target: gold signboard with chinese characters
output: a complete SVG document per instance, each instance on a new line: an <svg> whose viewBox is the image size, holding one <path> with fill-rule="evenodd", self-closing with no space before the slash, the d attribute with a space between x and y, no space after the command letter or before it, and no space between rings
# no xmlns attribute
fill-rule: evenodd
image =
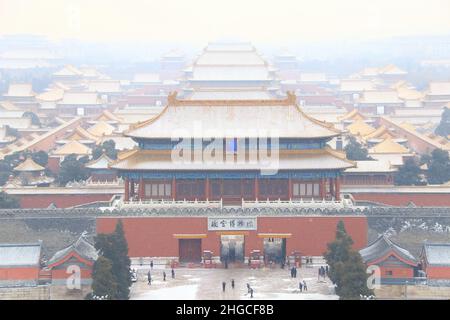
<svg viewBox="0 0 450 320"><path fill-rule="evenodd" d="M253 230L257 230L257 217L209 217L208 220L208 231L222 231L226 230L230 231Z"/></svg>

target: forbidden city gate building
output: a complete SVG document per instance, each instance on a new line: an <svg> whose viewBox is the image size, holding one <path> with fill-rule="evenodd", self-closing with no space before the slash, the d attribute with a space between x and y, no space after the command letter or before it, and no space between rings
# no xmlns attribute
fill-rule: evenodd
<svg viewBox="0 0 450 320"><path fill-rule="evenodd" d="M341 153L328 147L327 142L341 133L332 126L307 116L295 103L295 96L291 94L283 100L178 100L175 93L169 96L168 104L158 117L134 126L126 135L133 138L138 144L138 148L121 157L112 165L125 180L125 192L124 201L167 200L222 200L224 204L239 204L241 200L286 200L293 199L340 200L340 177L343 170L354 165ZM275 161L275 169L268 174L264 172L267 159L263 158L262 153L271 154L270 147L275 145L275 136L278 150ZM205 160L205 155L208 151L213 156L218 155L213 161ZM215 151L211 151L211 137L215 137ZM173 155L178 152L182 156L174 161ZM239 158L238 151L243 151L246 158ZM260 128L268 135L261 134ZM182 145L181 141L190 142ZM173 134L180 131L180 135Z"/></svg>
<svg viewBox="0 0 450 320"><path fill-rule="evenodd" d="M281 262L288 255L298 251L308 255L321 255L334 237L337 222L343 219L358 248L366 244L366 221L364 217L332 217L282 216L271 209L271 204L283 199L297 211L295 200L331 200L330 205L340 204L340 179L342 171L355 165L342 154L326 144L341 133L331 125L312 118L305 114L297 104L295 95L288 93L287 99L245 100L180 100L175 93L168 96L168 104L156 118L135 125L125 134L138 142L138 148L121 155L110 166L126 181L122 207L146 209L166 208L166 213L156 213L146 217L123 217L124 227L130 248L130 256L177 257L180 262L200 262L203 254L208 251L223 262L242 262L256 251L264 255L266 262ZM244 210L244 205L249 203L272 213L260 217L257 209L252 217L230 214L227 210ZM112 227L112 217L98 220L98 232L108 232ZM207 210L207 214L197 215L198 210ZM177 214L173 214L172 205L177 208Z"/></svg>

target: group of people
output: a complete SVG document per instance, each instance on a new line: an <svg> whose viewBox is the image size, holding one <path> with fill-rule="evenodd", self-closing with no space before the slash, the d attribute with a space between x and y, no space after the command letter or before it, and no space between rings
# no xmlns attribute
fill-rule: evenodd
<svg viewBox="0 0 450 320"><path fill-rule="evenodd" d="M305 280L301 281L299 283L299 288L300 292L307 291L308 288Z"/></svg>
<svg viewBox="0 0 450 320"><path fill-rule="evenodd" d="M151 261L150 264L150 269L147 274L148 284L149 285L151 285L152 281L151 269L152 271L153 269L153 261ZM175 277L175 271L173 267L171 269L171 276L173 280ZM166 277L167 277L165 270L163 272L163 281L166 281Z"/></svg>
<svg viewBox="0 0 450 320"><path fill-rule="evenodd" d="M291 276L291 278L297 278L297 269L294 265L290 270Z"/></svg>
<svg viewBox="0 0 450 320"><path fill-rule="evenodd" d="M246 284L247 288L247 292L250 296L250 298L254 298L253 297L254 290L251 287L249 283ZM226 283L224 280L222 283L222 291L225 292L226 290ZM235 287L235 280L233 279L231 279L231 287L234 291Z"/></svg>
<svg viewBox="0 0 450 320"><path fill-rule="evenodd" d="M319 282L321 278L324 279L326 278L324 277L328 277L328 274L329 270L328 265L326 266L321 266L318 270L318 280Z"/></svg>

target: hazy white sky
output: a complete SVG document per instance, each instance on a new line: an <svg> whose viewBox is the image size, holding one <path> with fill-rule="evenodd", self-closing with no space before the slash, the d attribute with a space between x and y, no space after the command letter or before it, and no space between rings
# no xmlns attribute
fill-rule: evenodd
<svg viewBox="0 0 450 320"><path fill-rule="evenodd" d="M0 34L23 33L43 34L52 38L78 38L86 40L139 40L171 42L175 41L202 44L208 41L223 38L235 38L261 42L284 42L338 39L358 39L409 35L450 34L450 0L444 0L257 0L53 0L0 0Z"/></svg>

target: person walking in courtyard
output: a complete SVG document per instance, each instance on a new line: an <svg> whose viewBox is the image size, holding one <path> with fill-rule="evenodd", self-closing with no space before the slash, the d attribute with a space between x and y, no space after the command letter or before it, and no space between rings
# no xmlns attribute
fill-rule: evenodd
<svg viewBox="0 0 450 320"><path fill-rule="evenodd" d="M294 278L297 278L297 269L298 268L294 267Z"/></svg>
<svg viewBox="0 0 450 320"><path fill-rule="evenodd" d="M152 281L150 270L147 275L148 279L148 285L151 285L151 281Z"/></svg>
<svg viewBox="0 0 450 320"><path fill-rule="evenodd" d="M166 273L167 272L163 271L163 281L166 281Z"/></svg>
<svg viewBox="0 0 450 320"><path fill-rule="evenodd" d="M329 268L328 265L325 267L325 275L328 277Z"/></svg>
<svg viewBox="0 0 450 320"><path fill-rule="evenodd" d="M251 288L248 282L247 285L248 294L250 294Z"/></svg>
<svg viewBox="0 0 450 320"><path fill-rule="evenodd" d="M307 285L305 280L303 280L303 287L304 291L307 291Z"/></svg>
<svg viewBox="0 0 450 320"><path fill-rule="evenodd" d="M225 292L226 286L226 282L223 281L222 284L222 288L223 292Z"/></svg>
<svg viewBox="0 0 450 320"><path fill-rule="evenodd" d="M252 288L250 288L250 298L253 298L253 294L254 292Z"/></svg>
<svg viewBox="0 0 450 320"><path fill-rule="evenodd" d="M171 275L174 280L175 277L175 272L173 268L171 270Z"/></svg>
<svg viewBox="0 0 450 320"><path fill-rule="evenodd" d="M290 270L291 278L295 277L294 276L294 271L292 270L294 270L293 266Z"/></svg>
<svg viewBox="0 0 450 320"><path fill-rule="evenodd" d="M233 290L235 287L235 282L233 278L231 281L231 286Z"/></svg>
<svg viewBox="0 0 450 320"><path fill-rule="evenodd" d="M299 284L299 288L300 292L302 292L303 286L302 282L300 280Z"/></svg>
<svg viewBox="0 0 450 320"><path fill-rule="evenodd" d="M153 269L153 260L151 260L150 264L150 268Z"/></svg>

